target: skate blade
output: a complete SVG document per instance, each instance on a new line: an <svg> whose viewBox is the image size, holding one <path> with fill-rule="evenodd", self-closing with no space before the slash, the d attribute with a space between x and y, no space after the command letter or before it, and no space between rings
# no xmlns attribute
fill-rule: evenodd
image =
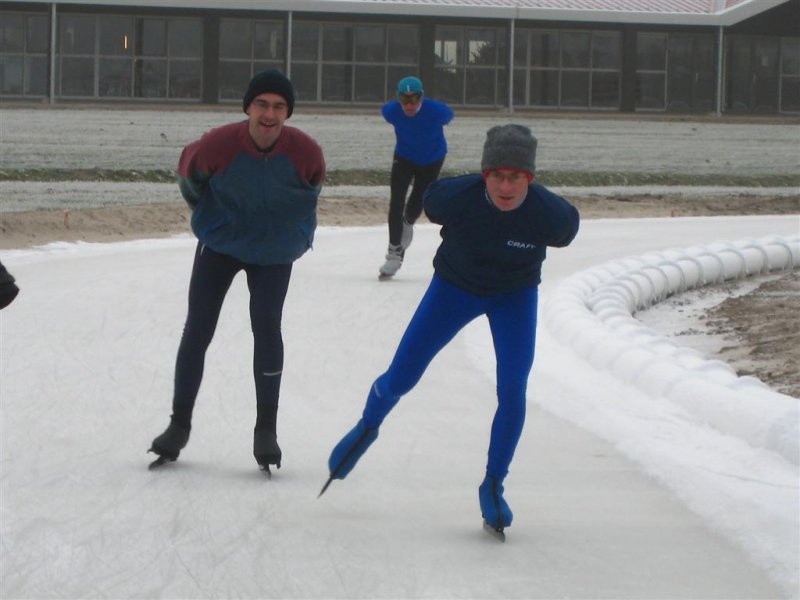
<svg viewBox="0 0 800 600"><path fill-rule="evenodd" d="M387 281L393 279L393 274L379 273L378 278L379 281Z"/></svg>
<svg viewBox="0 0 800 600"><path fill-rule="evenodd" d="M175 460L164 456L160 456L150 463L147 470L155 470L165 464L169 462L174 462Z"/></svg>
<svg viewBox="0 0 800 600"><path fill-rule="evenodd" d="M318 499L323 495L333 481L334 479L333 475L331 475L326 482L322 488L318 495Z"/></svg>
<svg viewBox="0 0 800 600"><path fill-rule="evenodd" d="M280 469L281 466L280 459L276 459L265 456L260 458L262 458L263 462L258 462L259 467L263 473L267 476L268 480L272 478L272 472L270 468L271 465L275 465L276 469Z"/></svg>
<svg viewBox="0 0 800 600"><path fill-rule="evenodd" d="M506 542L506 537L503 528L496 528L489 524L488 522L484 521L483 524L483 529L491 536L496 540L502 543Z"/></svg>

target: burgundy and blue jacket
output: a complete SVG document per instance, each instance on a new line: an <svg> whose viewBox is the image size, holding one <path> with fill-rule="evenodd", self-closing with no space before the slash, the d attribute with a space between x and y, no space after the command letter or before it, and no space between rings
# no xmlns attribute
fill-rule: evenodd
<svg viewBox="0 0 800 600"><path fill-rule="evenodd" d="M325 175L325 163L321 148L310 136L295 128L284 126L275 147L265 155L255 147L248 133L248 120L214 128L183 149L177 172L181 193L193 210L191 220L192 229L199 240L214 251L231 256L247 264L266 265L291 263L311 248L316 227L316 210L318 198Z"/></svg>

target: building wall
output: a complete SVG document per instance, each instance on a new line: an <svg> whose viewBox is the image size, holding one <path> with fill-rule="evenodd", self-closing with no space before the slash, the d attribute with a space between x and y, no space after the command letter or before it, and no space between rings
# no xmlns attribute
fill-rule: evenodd
<svg viewBox="0 0 800 600"><path fill-rule="evenodd" d="M278 68L290 74L297 89L298 105L375 106L393 97L396 80L408 74L419 75L425 83L426 93L456 106L491 109L621 112L648 112L729 113L800 114L800 0L793 0L724 30L724 46L719 48L719 27L600 23L460 18L270 11L195 10L73 5L56 5L55 53L51 52L50 9L46 3L0 2L0 98L66 102L72 101L208 103L237 103L251 75L265 68ZM723 64L722 85L718 90L718 65Z"/></svg>

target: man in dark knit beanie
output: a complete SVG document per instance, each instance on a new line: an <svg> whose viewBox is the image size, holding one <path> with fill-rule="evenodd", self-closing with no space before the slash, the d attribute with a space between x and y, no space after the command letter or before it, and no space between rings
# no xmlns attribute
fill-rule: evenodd
<svg viewBox="0 0 800 600"><path fill-rule="evenodd" d="M317 223L316 214L318 196L325 177L325 163L321 147L309 135L284 123L292 114L296 96L292 84L280 71L268 70L253 76L243 96L243 109L248 119L215 128L184 148L177 168L180 191L192 210L191 224L198 241L189 287L188 314L177 355L171 420L167 429L153 440L150 450L158 455L153 467L175 460L189 441L193 411L204 371L205 354L215 332L222 304L235 276L242 270L246 273L251 305L250 318L253 335L256 418L253 433L253 454L257 463L269 474L271 464L280 467L283 454L277 440L277 417L284 353L281 325L282 313L294 261L311 248Z"/></svg>

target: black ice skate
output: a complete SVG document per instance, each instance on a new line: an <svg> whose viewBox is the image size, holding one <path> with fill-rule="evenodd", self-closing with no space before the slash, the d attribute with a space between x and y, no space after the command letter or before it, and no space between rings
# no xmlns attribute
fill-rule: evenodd
<svg viewBox="0 0 800 600"><path fill-rule="evenodd" d="M275 465L277 469L280 469L282 455L281 450L277 442L276 433L267 429L254 431L254 437L253 454L258 464L268 477L271 478L270 465Z"/></svg>
<svg viewBox="0 0 800 600"><path fill-rule="evenodd" d="M174 462L178 457L181 451L186 445L190 435L190 431L171 422L167 429L160 435L153 440L151 447L148 451L157 454L158 458L149 465L149 469L154 469L162 465L167 462Z"/></svg>

